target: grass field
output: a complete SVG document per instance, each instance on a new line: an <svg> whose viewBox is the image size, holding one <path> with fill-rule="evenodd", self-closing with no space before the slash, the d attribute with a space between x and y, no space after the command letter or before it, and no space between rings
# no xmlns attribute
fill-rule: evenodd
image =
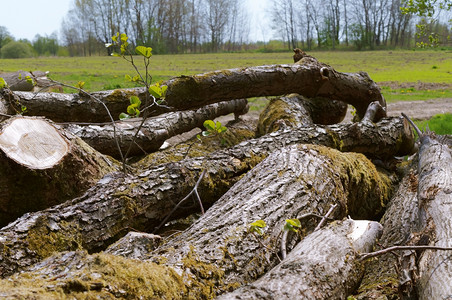
<svg viewBox="0 0 452 300"><path fill-rule="evenodd" d="M435 132L437 134L441 135L448 134L452 134L452 113L447 113L445 114L439 114L434 116L430 119L429 120L419 121L415 122L418 127L423 131L425 131L428 125L428 129Z"/></svg>
<svg viewBox="0 0 452 300"><path fill-rule="evenodd" d="M420 100L436 98L452 98L452 53L445 51L423 51L402 50L398 51L322 52L309 52L323 62L329 64L339 72L349 72L366 71L374 81L380 83L383 93L389 102L403 100ZM85 88L92 91L134 86L134 83L126 82L124 78L125 74L135 75L132 66L118 57L104 57L50 57L26 59L0 59L0 72L11 72L19 70L33 70L50 71L51 77L56 80L73 85L79 81L86 81ZM208 54L158 55L153 56L151 60L151 71L154 81L165 80L175 76L195 74L222 69L264 65L292 63L292 52L284 53L230 53ZM433 83L427 88L419 87L395 88L393 82L406 83ZM443 84L441 90L437 90L438 84ZM137 60L137 65L142 62Z"/></svg>

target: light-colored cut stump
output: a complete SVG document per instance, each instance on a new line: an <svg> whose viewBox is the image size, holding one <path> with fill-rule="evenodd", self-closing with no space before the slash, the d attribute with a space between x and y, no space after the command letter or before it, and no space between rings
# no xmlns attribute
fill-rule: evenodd
<svg viewBox="0 0 452 300"><path fill-rule="evenodd" d="M112 161L108 158L100 154L78 138L58 129L45 119L35 118L16 117L2 123L0 133L0 226L3 226L26 212L40 210L80 195L106 174L116 169Z"/></svg>
<svg viewBox="0 0 452 300"><path fill-rule="evenodd" d="M69 149L69 142L61 136L57 129L45 121L40 119L16 118L0 133L0 148L6 155L17 163L33 169L45 169L50 168L59 162L67 153Z"/></svg>

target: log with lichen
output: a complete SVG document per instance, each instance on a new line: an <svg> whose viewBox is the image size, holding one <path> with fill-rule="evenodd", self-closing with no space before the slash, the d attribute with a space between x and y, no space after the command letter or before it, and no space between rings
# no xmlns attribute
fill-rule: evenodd
<svg viewBox="0 0 452 300"><path fill-rule="evenodd" d="M257 280L234 291L217 298L223 300L244 299L312 299L346 299L359 283L364 269L364 263L359 261L359 253L370 251L381 233L382 227L376 222L348 220L334 223L309 235L301 241L281 263Z"/></svg>
<svg viewBox="0 0 452 300"><path fill-rule="evenodd" d="M174 201L178 201L187 195L204 169L206 173L200 185L199 190L204 206L209 207L238 180L271 152L291 144L308 143L322 144L345 151L362 151L388 155L411 150L413 144L411 132L407 133L403 119L394 118L381 121L375 124L363 123L336 125L329 127L301 128L297 130L284 132L276 132L257 139L246 141L232 148L214 152L209 156L193 158L154 166L142 164L141 169L136 175L130 174L112 173L106 176L82 196L50 209L23 216L0 231L0 248L4 250L0 252L0 273L4 276L15 272L48 256L55 251L62 251L82 247L90 251L101 249L124 234L131 228L144 231L151 231L162 221L175 205ZM359 197L370 201L350 203L350 211L357 211L363 217L373 216L382 211L385 198L375 200L371 198ZM197 206L177 211L173 217L182 217L200 210ZM353 190L357 186L350 184L347 188ZM385 151L378 147L381 143L384 147ZM356 175L368 178L366 174ZM366 168L373 168L370 163ZM369 147L372 140L373 146Z"/></svg>
<svg viewBox="0 0 452 300"><path fill-rule="evenodd" d="M391 196L391 182L387 176L378 172L373 164L361 154L340 152L323 146L305 145L293 145L274 152L249 172L234 185L198 220L189 228L178 235L170 237L153 252L144 251L141 257L134 255L135 260L149 258L162 265L164 272L182 275L185 294L181 298L209 298L256 279L278 263L277 253L281 242L280 235L282 226L287 218L299 218L308 213L324 214L333 203L339 205L330 216L339 220L348 215L359 218L373 215ZM90 203L71 203L76 214L70 214L69 204L46 211L46 220L43 215L32 214L15 225L34 248L22 249L21 263L30 259L29 255L45 249L51 256L51 243L58 240L60 248L65 241L74 248L87 245L90 239L94 246L96 231L103 238L114 229L111 223L114 217L115 203L104 200L107 206L96 203L95 217L102 220L102 227L94 228L94 217L88 218L89 204L94 205L92 198ZM14 276L15 283L19 283L34 275L40 278L40 286L62 287L68 284L68 278L75 278L74 272L81 272L87 262L83 259L72 271L73 259L62 261L62 254L43 262L30 267L28 271ZM96 271L99 285L91 285L92 280L88 276L84 292L99 293L107 292L110 286L99 284L108 280L108 273ZM127 202L121 211L122 222L130 222L137 218L140 208L122 194L123 201ZM255 236L248 232L249 223L262 218L266 223L265 236ZM307 218L301 220L304 234L313 230L318 221ZM288 238L286 250L290 253L300 238L295 235ZM38 274L58 274L63 267L68 271L59 276L46 277ZM13 244L8 246L11 253L18 253ZM9 242L19 234L16 228L16 235L8 235ZM51 289L47 288L41 293L49 295ZM80 218L78 226L72 221L76 218ZM161 189L153 192L163 194L165 190ZM145 271L150 266L146 263L142 266ZM80 239L68 241L71 236ZM88 263L94 258L87 256ZM177 276L176 283L182 278ZM103 184L108 185L105 178ZM152 217L149 210L147 216ZM134 223L129 226L136 228ZM63 225L66 232L62 233ZM67 237L64 242L62 235Z"/></svg>
<svg viewBox="0 0 452 300"><path fill-rule="evenodd" d="M257 137L283 128L292 127L310 126L314 124L318 124L327 125L339 123L343 120L347 111L347 105L343 102L318 97L311 99L295 94L285 96L271 99L260 115L257 127Z"/></svg>
<svg viewBox="0 0 452 300"><path fill-rule="evenodd" d="M249 172L212 206L196 223L155 250L154 255L160 259L164 258L167 265L179 268L188 256L201 263L216 266L218 277L210 277L202 278L202 285L215 285L213 293L222 293L229 289L257 279L277 264L281 240L281 232L285 219L300 218L303 235L311 232L318 223L319 219L302 218L303 215L315 214L324 215L334 203L338 205L331 215L332 218L341 219L349 215L360 219L375 216L390 199L392 188L392 181L384 174L378 172L373 164L361 154L353 153L344 153L323 146L307 145L293 145L277 150ZM256 236L248 231L250 224L257 220L265 221L264 235ZM287 240L287 250L290 252L299 240L297 235L291 235ZM197 265L185 266L193 275L198 273ZM201 285L195 285L189 288L194 291L201 289Z"/></svg>

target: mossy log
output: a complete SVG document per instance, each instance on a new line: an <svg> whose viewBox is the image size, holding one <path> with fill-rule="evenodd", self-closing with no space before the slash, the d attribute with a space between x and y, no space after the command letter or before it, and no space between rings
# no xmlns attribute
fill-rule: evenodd
<svg viewBox="0 0 452 300"><path fill-rule="evenodd" d="M40 118L15 117L1 124L0 141L0 226L4 226L23 214L30 211L37 211L63 202L69 199L79 196L106 174L116 170L114 162L108 158L100 154L78 138L57 129L52 123Z"/></svg>
<svg viewBox="0 0 452 300"><path fill-rule="evenodd" d="M276 151L249 172L225 194L192 226L177 236L170 237L158 248L153 252L143 253L151 259L163 264L164 272L182 275L173 279L179 284L181 276L187 292L184 298L211 298L216 295L230 290L255 279L279 263L275 252L260 245L259 238L247 232L249 223L261 218L268 224L261 242L271 249L278 249L280 242L281 228L286 218L296 218L308 213L325 214L332 204L339 205L330 217L341 219L348 215L365 216L371 215L389 200L391 193L391 182L386 175L379 173L373 164L361 154L353 153L343 153L323 146L305 145L293 145ZM65 206L60 206L53 209L53 215L47 210L47 221L41 216L27 217L27 222L22 221L21 233L28 235L28 247L23 249L21 263L32 253L31 246L36 247L40 242L40 247L33 251L53 250L49 244L52 236L62 244L68 242L69 237L80 237L78 241L71 240L72 247L76 247L89 239L81 231L89 231L90 239L96 236L101 238L110 232L114 208L110 202L108 207L102 207L97 203L96 218L103 219L102 228L94 229L87 218L87 205L76 207L78 214L70 216ZM15 283L19 283L30 276L38 276L32 272L46 267L45 274L60 274L60 269L72 269L73 260L61 261L62 255L56 255L57 259L51 258L52 264L47 261L34 265L27 272L14 276ZM64 276L39 276L41 286L62 286L75 275L72 271ZM95 285L83 285L87 291L98 293L108 291L109 287L101 284ZM127 211L122 208L122 219L129 220L136 218L129 199ZM303 231L307 233L313 230L317 222L310 219L302 219ZM299 241L298 236L292 236L288 239L287 248L290 252ZM65 232L66 241L62 241L57 237L63 233L56 228L63 225L72 229ZM107 282L109 274L105 272L96 272L99 283ZM69 219L82 218L78 227ZM12 253L17 253L17 249L9 248ZM84 267L84 262L76 264ZM87 277L87 283L91 282L91 278ZM170 296L162 294L163 299ZM10 242L14 236L8 236ZM143 265L145 271L148 265ZM58 270L52 271L55 266ZM89 255L88 261L92 261Z"/></svg>
<svg viewBox="0 0 452 300"><path fill-rule="evenodd" d="M281 231L286 219L297 218L310 213L324 215L334 203L338 205L331 215L332 218L341 219L349 215L355 218L365 218L374 217L390 199L392 190L392 182L388 176L378 172L373 164L360 153L344 153L323 146L307 145L291 145L274 152L249 172L225 194L193 225L175 237L168 240L151 255L182 271L188 268L192 274L198 274L203 265L210 265L216 267L212 271L213 275L198 280L202 283L189 289L195 291L205 285L213 285L215 293L221 293L257 279L278 263L277 255L281 241ZM249 224L257 220L264 220L266 224L264 236L256 236L248 232ZM318 219L305 218L301 220L303 233L310 233L318 223ZM290 252L298 241L295 235L288 239L287 248Z"/></svg>
<svg viewBox="0 0 452 300"><path fill-rule="evenodd" d="M349 220L335 222L324 228L310 234L301 241L281 263L254 282L217 298L222 300L235 299L251 300L258 299L266 300L281 299L346 299L359 283L364 270L364 263L360 262L357 254L370 251L381 233L382 229L380 223L365 221L355 221Z"/></svg>
<svg viewBox="0 0 452 300"><path fill-rule="evenodd" d="M310 126L314 124L329 125L339 123L343 120L347 111L347 106L344 102L332 100L320 97L311 99L296 94L292 94L287 96L271 99L260 115L257 127L256 135L259 136L288 127L295 127Z"/></svg>
<svg viewBox="0 0 452 300"><path fill-rule="evenodd" d="M17 274L0 281L0 296L4 299L175 299L186 299L187 289L182 277L170 268L148 262L144 262L103 253L90 255L82 250L57 254L33 266L25 272Z"/></svg>
<svg viewBox="0 0 452 300"><path fill-rule="evenodd" d="M359 117L363 118L369 103L376 101L386 108L386 103L376 83L371 80L367 73L363 72L347 74L335 71L332 67L321 63L311 57L290 65L274 65L222 70L197 75L176 77L165 82L168 87L166 98L168 105L179 109L185 109L208 104L214 102L232 99L266 96L278 96L293 93L297 93L309 98L320 97L342 101L355 107Z"/></svg>
<svg viewBox="0 0 452 300"><path fill-rule="evenodd" d="M177 162L145 167L136 175L117 173L107 175L81 197L46 210L26 215L0 230L0 273L4 276L11 274L48 256L55 251L73 250L79 246L91 251L102 249L126 233L131 228L144 231L153 231L173 208L175 203L189 193L202 172L206 169L206 174L200 184L199 191L204 207L209 207L236 182L246 173L273 151L292 144L307 143L317 143L347 151L356 151L363 150L380 154L385 148L385 155L411 151L412 145L412 133L406 131L404 120L399 118L383 120L376 124L362 123L335 125L330 128L326 127L307 128L284 132L275 132L257 139L249 140L229 149L218 151L208 156L188 159ZM373 204L356 203L351 211L362 211L361 216L365 217L377 214L381 211L383 203L378 201L378 207ZM200 209L196 206L175 212L174 218L186 216ZM381 149L376 145L385 145Z"/></svg>
<svg viewBox="0 0 452 300"><path fill-rule="evenodd" d="M404 170L405 174L402 179L381 220L383 232L378 245L374 250L400 245L415 245L419 242L420 234L420 229L418 225L419 211L419 204L417 196L418 178L417 169L415 166L418 160L408 162ZM399 299L401 293L409 299L413 299L415 294L412 278L414 269L411 269L401 263L401 257L412 257L412 251L404 251L393 254L389 253L368 261L366 271L359 287L355 293L355 298L361 300L376 299Z"/></svg>
<svg viewBox="0 0 452 300"><path fill-rule="evenodd" d="M194 128L203 128L203 122L206 120L212 120L220 116L234 113L237 117L248 111L247 99L239 99L237 100L227 101L213 104L194 110L166 113L159 116L148 118L143 123L138 135L137 130L142 122L142 119L135 119L120 121L116 122L116 137L123 156L128 152L129 156L144 155L158 150L166 140L174 136L191 130ZM95 149L100 152L117 158L121 157L117 145L115 137L115 129L111 123L109 124L91 125L63 124L61 127L79 137Z"/></svg>

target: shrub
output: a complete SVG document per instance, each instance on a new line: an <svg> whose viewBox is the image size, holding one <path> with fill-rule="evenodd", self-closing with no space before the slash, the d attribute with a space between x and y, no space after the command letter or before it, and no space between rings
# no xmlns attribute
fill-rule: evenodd
<svg viewBox="0 0 452 300"><path fill-rule="evenodd" d="M13 41L5 45L1 50L1 54L2 58L25 58L32 57L33 55L33 51L30 45L26 43Z"/></svg>

